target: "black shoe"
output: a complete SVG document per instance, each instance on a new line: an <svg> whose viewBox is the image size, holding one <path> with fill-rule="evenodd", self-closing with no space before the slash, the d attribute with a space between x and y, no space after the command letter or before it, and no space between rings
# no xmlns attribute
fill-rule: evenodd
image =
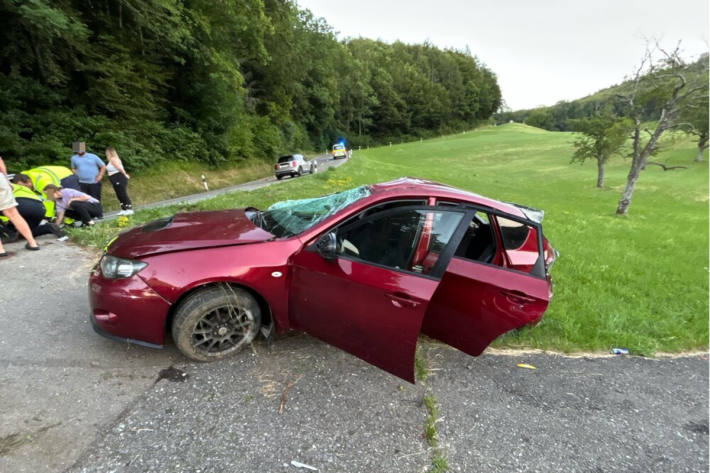
<svg viewBox="0 0 710 473"><path fill-rule="evenodd" d="M52 233L53 234L59 238L65 237L66 233L57 225L53 223L48 223L50 229Z"/></svg>
<svg viewBox="0 0 710 473"><path fill-rule="evenodd" d="M25 249L32 251L36 251L40 250L40 249L39 245L35 246L31 246L28 242L25 246Z"/></svg>

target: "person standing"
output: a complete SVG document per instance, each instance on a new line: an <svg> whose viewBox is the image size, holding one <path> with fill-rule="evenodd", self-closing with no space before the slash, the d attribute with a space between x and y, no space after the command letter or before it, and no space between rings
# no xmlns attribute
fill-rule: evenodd
<svg viewBox="0 0 710 473"><path fill-rule="evenodd" d="M133 215L132 203L127 193L128 182L130 175L125 171L121 160L116 151L113 147L106 147L106 157L108 162L106 170L116 195L121 205L121 210L118 215Z"/></svg>
<svg viewBox="0 0 710 473"><path fill-rule="evenodd" d="M73 148L74 154L71 158L71 169L77 176L79 180L81 191L91 196L100 202L101 199L101 180L106 170L106 166L100 158L92 153L86 153L86 147L84 142L73 142Z"/></svg>
<svg viewBox="0 0 710 473"><path fill-rule="evenodd" d="M10 221L21 235L25 238L27 242L25 246L26 249L35 251L40 249L38 244L33 237L29 226L17 210L17 203L14 198L3 159L0 156L0 210ZM4 249L0 240L0 257L7 257L8 253Z"/></svg>

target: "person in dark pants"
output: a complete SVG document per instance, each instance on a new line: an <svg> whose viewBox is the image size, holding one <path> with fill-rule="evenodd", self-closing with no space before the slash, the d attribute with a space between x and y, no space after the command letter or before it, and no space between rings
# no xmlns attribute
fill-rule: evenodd
<svg viewBox="0 0 710 473"><path fill-rule="evenodd" d="M101 159L94 154L85 152L86 147L84 142L74 142L73 147L75 154L71 158L71 169L77 175L80 185L81 191L91 196L100 202L101 199L101 180L106 170L106 167Z"/></svg>
<svg viewBox="0 0 710 473"><path fill-rule="evenodd" d="M31 179L25 175L20 173L14 175L12 182L13 192L17 205L17 209L20 214L25 220L29 226L34 237L49 234L54 234L61 242L68 238L63 230L56 224L49 222L45 219L46 210L42 198L39 194L35 193Z"/></svg>
<svg viewBox="0 0 710 473"><path fill-rule="evenodd" d="M99 201L93 197L85 193L71 189L60 188L50 183L42 189L49 199L54 200L56 213L55 224L60 225L65 216L82 221L82 226L90 226L95 224L94 219L102 215L103 213L101 205Z"/></svg>
<svg viewBox="0 0 710 473"><path fill-rule="evenodd" d="M125 170L122 164L121 160L113 146L106 148L106 157L108 162L106 169L111 183L118 199L121 205L121 210L118 215L133 215L132 203L127 192L128 180L130 176Z"/></svg>

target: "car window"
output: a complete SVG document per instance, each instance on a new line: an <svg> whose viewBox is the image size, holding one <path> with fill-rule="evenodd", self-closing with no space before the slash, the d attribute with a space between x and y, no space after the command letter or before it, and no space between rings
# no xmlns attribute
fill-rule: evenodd
<svg viewBox="0 0 710 473"><path fill-rule="evenodd" d="M496 242L495 235L489 221L489 215L481 211L476 211L455 253L456 256L484 263L492 263L496 252Z"/></svg>
<svg viewBox="0 0 710 473"><path fill-rule="evenodd" d="M435 210L404 208L383 212L379 212L349 226L344 227L336 232L338 252L341 256L352 257L368 262L394 269L424 274L429 274L434 267L441 253L461 220L464 213Z"/></svg>
<svg viewBox="0 0 710 473"><path fill-rule="evenodd" d="M296 159L295 158L295 157L288 155L290 156L283 156L278 159L278 162L279 164L288 162Z"/></svg>
<svg viewBox="0 0 710 473"><path fill-rule="evenodd" d="M499 216L496 216L503 244L503 248L506 254L508 262L511 268L527 273L531 273L540 255L539 247L536 228L527 224Z"/></svg>
<svg viewBox="0 0 710 473"><path fill-rule="evenodd" d="M272 204L266 211L259 213L255 223L265 230L279 237L289 237L300 233L358 200L371 194L368 186L362 186L353 189L316 198L283 201Z"/></svg>

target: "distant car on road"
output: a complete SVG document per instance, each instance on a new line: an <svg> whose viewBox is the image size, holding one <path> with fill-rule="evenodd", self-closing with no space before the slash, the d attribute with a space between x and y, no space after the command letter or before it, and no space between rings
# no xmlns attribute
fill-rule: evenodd
<svg viewBox="0 0 710 473"><path fill-rule="evenodd" d="M262 212L254 208L184 213L150 222L123 233L110 243L91 274L89 284L91 320L97 332L112 338L155 347L163 346L165 334L170 331L178 349L190 358L203 361L217 360L236 353L258 335L297 329L326 341L408 381L413 382L415 349L420 331L476 357L501 333L538 322L547 308L552 289L549 270L557 254L542 234L542 212L524 206L496 201L466 191L428 181L406 178L361 187L322 197L278 202Z"/></svg>
<svg viewBox="0 0 710 473"><path fill-rule="evenodd" d="M348 153L346 148L345 145L339 143L332 146L332 153L333 159L346 158L348 157Z"/></svg>
<svg viewBox="0 0 710 473"><path fill-rule="evenodd" d="M310 174L317 172L317 161L315 160L308 161L300 154L280 156L278 162L274 165L275 177L279 180L288 175L292 177L299 176L306 172Z"/></svg>

